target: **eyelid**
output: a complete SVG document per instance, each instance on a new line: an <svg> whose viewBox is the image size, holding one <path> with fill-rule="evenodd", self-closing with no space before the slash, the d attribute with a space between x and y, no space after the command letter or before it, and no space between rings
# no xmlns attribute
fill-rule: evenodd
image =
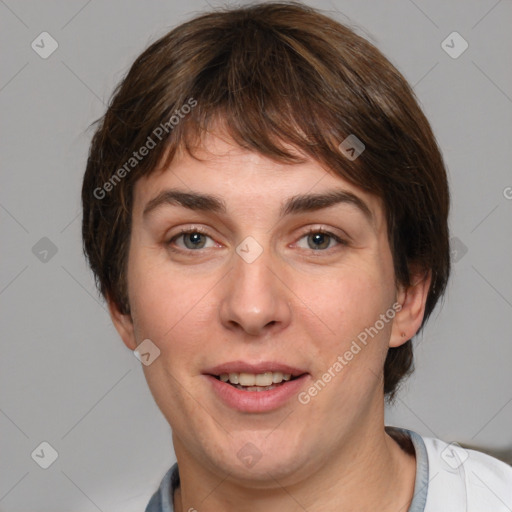
<svg viewBox="0 0 512 512"><path fill-rule="evenodd" d="M311 227L306 231L302 233L295 244L303 238L309 235L314 234L323 234L328 236L337 242L337 246L347 246L349 243L349 237L346 235L340 235L335 233L331 230L327 228L321 227ZM328 253L336 249L336 246L323 250L308 249L313 253L319 254L320 253Z"/></svg>
<svg viewBox="0 0 512 512"><path fill-rule="evenodd" d="M347 246L349 238L348 235L339 235L327 228L319 226L312 226L302 233L293 244L295 244L303 238L312 234L324 234L330 237L336 241L338 245ZM179 232L174 235L165 243L170 246L177 239L183 235L193 233L199 233L204 235L217 243L209 233L208 229L200 226L189 226L191 227L181 228ZM176 249L171 249L177 252L200 252L204 248L195 250L183 249L180 248ZM336 247L332 247L324 250L318 250L310 249L311 252L316 253L329 252Z"/></svg>
<svg viewBox="0 0 512 512"><path fill-rule="evenodd" d="M180 231L174 234L166 241L166 245L171 245L177 239L183 235L193 233L199 233L213 240L213 237L209 234L208 229L200 226L191 226L189 227L181 228ZM174 250L184 252L199 252L199 250L193 251L179 248Z"/></svg>

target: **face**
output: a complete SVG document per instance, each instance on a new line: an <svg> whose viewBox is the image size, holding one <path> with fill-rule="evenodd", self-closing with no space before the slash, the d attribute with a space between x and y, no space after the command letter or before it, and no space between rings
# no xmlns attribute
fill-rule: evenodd
<svg viewBox="0 0 512 512"><path fill-rule="evenodd" d="M211 134L197 154L201 162L184 153L178 154L169 167L137 182L134 191L133 221L128 263L128 284L131 318L113 314L114 323L130 349L148 338L161 354L143 370L155 401L172 427L176 455L256 483L270 473L279 479L310 472L326 463L383 419L382 369L389 345L400 345L398 321L404 314L392 306L405 297L397 291L381 201L311 161L292 165L281 164L242 149L228 141ZM240 385L260 384L263 390L247 387L240 389L225 380L228 373L234 382L240 372Z"/></svg>

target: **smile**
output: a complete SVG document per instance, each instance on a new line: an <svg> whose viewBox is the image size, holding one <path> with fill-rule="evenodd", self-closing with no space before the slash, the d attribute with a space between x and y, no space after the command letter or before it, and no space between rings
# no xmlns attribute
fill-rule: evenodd
<svg viewBox="0 0 512 512"><path fill-rule="evenodd" d="M240 373L236 372L232 373L224 373L219 376L218 377L220 381L230 383L238 389L246 391L267 391L275 388L283 382L291 380L291 374L287 373L267 371L267 372L257 374L249 373Z"/></svg>

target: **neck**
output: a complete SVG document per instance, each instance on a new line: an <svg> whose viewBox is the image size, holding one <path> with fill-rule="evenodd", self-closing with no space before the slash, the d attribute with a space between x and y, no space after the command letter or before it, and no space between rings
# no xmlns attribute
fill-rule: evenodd
<svg viewBox="0 0 512 512"><path fill-rule="evenodd" d="M329 453L328 457L320 467L305 468L303 478L291 474L288 479L278 481L272 478L256 487L251 487L228 475L223 477L206 469L205 465L193 458L176 437L174 443L180 470L180 487L174 494L175 512L197 511L202 512L216 512L220 510L227 512L266 512L271 509L283 512L294 512L330 510L350 510L354 512L361 512L373 509L383 512L407 511L412 500L416 469L415 455L407 454L384 430L383 409L380 421L363 426L359 422L357 428L346 440L340 448Z"/></svg>

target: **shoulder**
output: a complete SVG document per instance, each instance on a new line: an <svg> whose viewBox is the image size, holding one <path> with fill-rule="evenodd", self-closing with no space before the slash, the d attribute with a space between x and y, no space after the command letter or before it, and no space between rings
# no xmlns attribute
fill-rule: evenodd
<svg viewBox="0 0 512 512"><path fill-rule="evenodd" d="M463 511L480 512L510 512L512 508L512 467L496 458L475 450L465 449L456 443L449 443L435 438L423 437L428 458L429 474L429 486L425 508L425 512L437 512L441 510L453 512Z"/></svg>
<svg viewBox="0 0 512 512"><path fill-rule="evenodd" d="M175 462L166 473L162 479L158 490L154 493L146 507L145 512L174 512L173 501L173 495L175 490L180 484L178 466Z"/></svg>

